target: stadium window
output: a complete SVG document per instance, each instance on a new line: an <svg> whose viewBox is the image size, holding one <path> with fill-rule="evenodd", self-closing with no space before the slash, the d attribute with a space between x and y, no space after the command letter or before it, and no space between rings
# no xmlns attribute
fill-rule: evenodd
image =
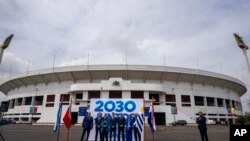
<svg viewBox="0 0 250 141"><path fill-rule="evenodd" d="M176 100L175 95L170 95L172 94L168 95L165 95L165 98L166 102L176 102Z"/></svg>
<svg viewBox="0 0 250 141"><path fill-rule="evenodd" d="M191 107L191 103L190 96L188 95L181 95L182 106L185 107Z"/></svg>
<svg viewBox="0 0 250 141"><path fill-rule="evenodd" d="M35 99L35 105L42 105L43 103L43 96L36 96Z"/></svg>
<svg viewBox="0 0 250 141"><path fill-rule="evenodd" d="M18 98L16 104L14 105L18 106L22 105L23 98Z"/></svg>
<svg viewBox="0 0 250 141"><path fill-rule="evenodd" d="M83 94L81 93L77 93L76 95L76 99L80 99L80 101L83 97Z"/></svg>
<svg viewBox="0 0 250 141"><path fill-rule="evenodd" d="M198 96L194 96L195 101L195 105L198 106L204 106L204 97Z"/></svg>
<svg viewBox="0 0 250 141"><path fill-rule="evenodd" d="M11 105L10 103L10 108L8 109L13 109L15 106L15 99L13 99L10 101Z"/></svg>
<svg viewBox="0 0 250 141"><path fill-rule="evenodd" d="M190 97L189 95L181 95L181 98L182 102L189 103L191 102Z"/></svg>
<svg viewBox="0 0 250 141"><path fill-rule="evenodd" d="M143 99L144 97L144 92L142 91L131 91L131 99Z"/></svg>
<svg viewBox="0 0 250 141"><path fill-rule="evenodd" d="M207 105L208 106L215 106L214 98L212 97L206 97Z"/></svg>
<svg viewBox="0 0 250 141"><path fill-rule="evenodd" d="M60 99L62 99L63 102L69 102L70 100L70 95L68 94L61 94Z"/></svg>
<svg viewBox="0 0 250 141"><path fill-rule="evenodd" d="M70 94L61 94L60 96L60 100L61 98L63 102L63 105L68 105L70 100Z"/></svg>
<svg viewBox="0 0 250 141"><path fill-rule="evenodd" d="M235 108L235 102L236 101L232 100L232 107Z"/></svg>
<svg viewBox="0 0 250 141"><path fill-rule="evenodd" d="M182 103L182 106L185 107L191 107L191 103L189 104Z"/></svg>
<svg viewBox="0 0 250 141"><path fill-rule="evenodd" d="M54 103L46 103L46 107L54 107Z"/></svg>
<svg viewBox="0 0 250 141"><path fill-rule="evenodd" d="M170 105L168 106L176 107L176 98L174 94L169 94L165 95L165 101L166 101L165 105Z"/></svg>
<svg viewBox="0 0 250 141"><path fill-rule="evenodd" d="M122 98L122 91L109 91L109 98Z"/></svg>
<svg viewBox="0 0 250 141"><path fill-rule="evenodd" d="M156 94L153 93L149 94L149 99L155 98L154 99L154 105L160 105L159 96L159 94Z"/></svg>
<svg viewBox="0 0 250 141"><path fill-rule="evenodd" d="M54 102L55 100L55 95L47 95L47 99L46 102Z"/></svg>
<svg viewBox="0 0 250 141"><path fill-rule="evenodd" d="M25 97L25 104L23 105L31 105L32 99L32 97Z"/></svg>
<svg viewBox="0 0 250 141"><path fill-rule="evenodd" d="M92 98L100 98L100 91L88 91L88 99L90 100Z"/></svg>
<svg viewBox="0 0 250 141"><path fill-rule="evenodd" d="M218 98L217 99L217 103L218 107L224 107L223 100L224 99Z"/></svg>

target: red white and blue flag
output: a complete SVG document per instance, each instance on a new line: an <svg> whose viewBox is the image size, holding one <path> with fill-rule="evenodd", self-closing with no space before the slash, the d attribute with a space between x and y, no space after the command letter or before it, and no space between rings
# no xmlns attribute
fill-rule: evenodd
<svg viewBox="0 0 250 141"><path fill-rule="evenodd" d="M151 131L153 134L156 130L155 121L154 113L154 109L153 100L152 100L149 111L148 116L148 123L150 126Z"/></svg>

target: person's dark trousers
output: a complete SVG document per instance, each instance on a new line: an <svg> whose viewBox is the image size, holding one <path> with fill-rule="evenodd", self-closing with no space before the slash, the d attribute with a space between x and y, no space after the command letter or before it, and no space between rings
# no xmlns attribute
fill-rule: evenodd
<svg viewBox="0 0 250 141"><path fill-rule="evenodd" d="M81 141L83 141L83 139L85 135L86 131L87 132L87 136L86 141L88 141L90 130L91 129L83 129L83 132L81 137Z"/></svg>
<svg viewBox="0 0 250 141"><path fill-rule="evenodd" d="M122 141L124 141L124 127L119 127L118 132L118 141L120 141L120 135L122 132Z"/></svg>
<svg viewBox="0 0 250 141"><path fill-rule="evenodd" d="M202 140L203 141L207 140L205 141L208 141L207 130L203 129L202 131L200 128L200 133ZM205 140L204 140L204 139L205 139Z"/></svg>
<svg viewBox="0 0 250 141"><path fill-rule="evenodd" d="M112 134L113 132L113 137L114 141L116 140L116 128L114 127L113 129L111 126L110 131L110 141L113 141L111 140L112 138Z"/></svg>
<svg viewBox="0 0 250 141"><path fill-rule="evenodd" d="M108 133L104 131L101 133L101 141L104 141L104 139L107 141L108 141Z"/></svg>
<svg viewBox="0 0 250 141"><path fill-rule="evenodd" d="M134 130L134 135L135 141L137 141L137 140L137 136L139 140L138 141L141 141L141 135L137 127L135 127Z"/></svg>
<svg viewBox="0 0 250 141"><path fill-rule="evenodd" d="M101 138L100 128L96 127L95 140L96 141L97 141L98 137L98 133Z"/></svg>

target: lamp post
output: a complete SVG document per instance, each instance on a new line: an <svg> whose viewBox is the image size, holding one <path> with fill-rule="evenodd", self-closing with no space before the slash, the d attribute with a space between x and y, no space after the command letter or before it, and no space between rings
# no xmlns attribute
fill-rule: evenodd
<svg viewBox="0 0 250 141"><path fill-rule="evenodd" d="M12 34L8 36L5 40L0 46L0 63L1 65L2 58L4 51L9 45L14 35L15 34Z"/></svg>
<svg viewBox="0 0 250 141"><path fill-rule="evenodd" d="M249 61L246 50L250 49L249 48L244 42L241 36L240 36L236 33L233 34L237 44L240 49L242 49L245 62L245 63L248 68L247 67L248 71L247 70L248 74L248 78L249 76L248 83L250 86L250 68ZM250 109L250 104L248 105L249 107ZM248 100L250 101L250 97Z"/></svg>
<svg viewBox="0 0 250 141"><path fill-rule="evenodd" d="M246 50L250 49L249 48L244 42L242 38L243 37L241 37L236 33L233 34L239 48L242 49L244 57L245 62L248 68L248 72L249 82L250 80L250 67L248 58Z"/></svg>

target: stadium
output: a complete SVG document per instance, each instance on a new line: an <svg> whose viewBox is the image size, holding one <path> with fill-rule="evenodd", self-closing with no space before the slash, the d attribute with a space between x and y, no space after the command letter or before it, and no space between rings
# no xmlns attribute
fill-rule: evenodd
<svg viewBox="0 0 250 141"><path fill-rule="evenodd" d="M146 110L150 105L151 99L154 98L154 104L156 124L161 125L166 125L170 124L176 120L185 120L189 123L194 123L198 112L202 111L208 119L216 121L222 121L227 120L232 121L238 115L243 115L240 97L247 92L245 84L241 81L235 78L225 75L202 70L161 66L129 65L88 65L84 66L80 66L62 67L38 70L16 75L4 80L0 82L0 89L7 97L9 103L7 112L4 113L4 118L24 122L33 120L39 123L54 123L56 118L56 114L61 96L63 99L63 105L62 112L65 112L72 98L73 103L71 112L73 123L81 123L83 118L82 108L89 109L90 98L98 98L107 99L111 98L126 99L144 99ZM176 107L176 114L173 114L172 107ZM230 112L233 107L233 114Z"/></svg>

